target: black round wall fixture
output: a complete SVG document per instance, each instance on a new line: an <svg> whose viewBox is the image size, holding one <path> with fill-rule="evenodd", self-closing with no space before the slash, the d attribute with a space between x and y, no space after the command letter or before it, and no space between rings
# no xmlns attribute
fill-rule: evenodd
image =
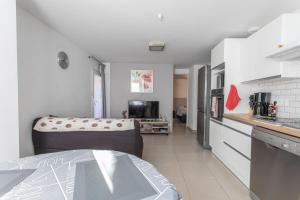
<svg viewBox="0 0 300 200"><path fill-rule="evenodd" d="M59 66L63 69L67 69L69 66L69 58L67 54L65 52L61 51L62 52L59 52L57 58Z"/></svg>

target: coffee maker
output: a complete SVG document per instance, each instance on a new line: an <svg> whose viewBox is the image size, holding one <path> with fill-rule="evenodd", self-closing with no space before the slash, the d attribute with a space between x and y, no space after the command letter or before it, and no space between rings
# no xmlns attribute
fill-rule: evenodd
<svg viewBox="0 0 300 200"><path fill-rule="evenodd" d="M267 117L268 115L268 111L271 100L271 93L262 92L258 92L253 95L254 97L252 104L253 111L253 115L264 117Z"/></svg>

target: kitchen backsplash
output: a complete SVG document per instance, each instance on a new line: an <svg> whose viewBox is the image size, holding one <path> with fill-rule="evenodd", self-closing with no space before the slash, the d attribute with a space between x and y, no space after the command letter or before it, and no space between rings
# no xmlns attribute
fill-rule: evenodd
<svg viewBox="0 0 300 200"><path fill-rule="evenodd" d="M253 87L251 87L251 93L260 92L271 92L272 94L271 100L273 101L277 101L278 103L278 117L287 118L300 118L300 79L276 79L272 80L267 80L263 81L253 84Z"/></svg>

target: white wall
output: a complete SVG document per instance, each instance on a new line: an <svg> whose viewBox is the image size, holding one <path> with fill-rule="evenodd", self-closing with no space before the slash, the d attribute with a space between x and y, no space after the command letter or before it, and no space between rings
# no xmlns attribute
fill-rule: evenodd
<svg viewBox="0 0 300 200"><path fill-rule="evenodd" d="M121 113L123 109L124 110L128 110L128 100L140 100L159 101L160 103L159 107L160 113L164 116L172 123L173 118L172 114L173 108L173 76L174 74L173 65L169 64L149 64L111 63L110 73L111 75L110 79L111 105L111 116L117 118L122 117ZM134 69L153 69L153 74L154 84L153 82L154 89L153 93L130 93L130 70Z"/></svg>
<svg viewBox="0 0 300 200"><path fill-rule="evenodd" d="M205 65L195 65L190 68L189 78L189 82L188 87L189 87L188 92L188 117L187 126L194 131L198 130L197 129L197 108L198 92L197 94L198 88L198 70Z"/></svg>
<svg viewBox="0 0 300 200"><path fill-rule="evenodd" d="M176 78L175 76L174 81L174 98L187 98L187 86L188 88L187 81L188 81L187 78Z"/></svg>
<svg viewBox="0 0 300 200"><path fill-rule="evenodd" d="M278 116L284 118L300 118L300 79L274 79L272 80L266 80L251 84L251 93L260 92L271 92L272 96L271 97L271 101L277 101L278 103Z"/></svg>
<svg viewBox="0 0 300 200"><path fill-rule="evenodd" d="M174 70L174 74L177 75L188 75L189 73L189 69L184 69L186 68L182 69L177 68L175 69Z"/></svg>
<svg viewBox="0 0 300 200"><path fill-rule="evenodd" d="M294 12L299 13L300 13L300 9L299 9Z"/></svg>
<svg viewBox="0 0 300 200"><path fill-rule="evenodd" d="M20 132L20 152L21 156L33 155L33 149L31 135L31 126L33 121L36 117L49 115L66 116L91 116L91 88L92 68L96 63L88 59L88 53L81 49L58 33L53 30L21 8L17 8L18 47L18 66L19 82ZM62 70L57 63L57 52L64 51L69 55L70 65L67 70Z"/></svg>
<svg viewBox="0 0 300 200"><path fill-rule="evenodd" d="M17 56L16 31L16 4L15 0L0 0L0 25L1 29L0 34L0 89L1 93L0 104L0 128L1 126L0 135L0 161L15 159L19 158L19 139L18 116L18 89Z"/></svg>

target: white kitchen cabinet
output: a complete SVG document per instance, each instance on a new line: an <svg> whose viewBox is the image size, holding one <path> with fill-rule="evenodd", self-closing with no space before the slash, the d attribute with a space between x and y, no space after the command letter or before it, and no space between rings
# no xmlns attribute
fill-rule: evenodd
<svg viewBox="0 0 300 200"><path fill-rule="evenodd" d="M223 127L222 133L223 137L223 141L228 145L232 146L235 150L242 154L246 157L250 159L251 157L251 136L249 136L244 133L239 132L227 127Z"/></svg>
<svg viewBox="0 0 300 200"><path fill-rule="evenodd" d="M217 46L212 49L211 54L211 67L213 68L225 62L224 53L224 41L220 42Z"/></svg>
<svg viewBox="0 0 300 200"><path fill-rule="evenodd" d="M240 181L246 185L249 189L250 181L250 173L251 161L243 156L235 150L232 147L225 144L223 148L223 160L224 164L228 167L235 176L240 179Z"/></svg>
<svg viewBox="0 0 300 200"><path fill-rule="evenodd" d="M211 52L212 57L211 58L211 62L213 70L212 71L211 83L212 89L216 89L216 73L220 67L225 71L225 79L224 92L225 102L228 95L232 84L236 86L238 90L240 96L242 100L236 108L232 111L228 110L224 104L224 111L227 112L243 113L248 112L249 106L248 102L248 98L250 93L250 89L248 85L244 84L241 84L241 79L240 74L242 74L241 69L240 61L241 53L241 49L244 44L245 38L227 38L218 44ZM217 68L215 67L216 63L221 63L221 62L226 64L222 65L219 64ZM222 61L218 60L217 54L223 56L219 56L219 58L222 57Z"/></svg>
<svg viewBox="0 0 300 200"><path fill-rule="evenodd" d="M300 42L300 14L298 13L291 13L289 14L284 14L279 17L263 28L266 33L268 34L266 39L267 39L268 44L264 45L263 50L264 56L268 57L276 52L281 49L291 45L296 44Z"/></svg>
<svg viewBox="0 0 300 200"><path fill-rule="evenodd" d="M225 123L219 123L212 120L210 122L210 144L212 148L212 152L223 162L226 167L248 187L250 182L250 170L251 148L251 135L247 134L252 130L252 126L251 126L234 121L226 119L224 119ZM239 129L245 130L245 132L240 131Z"/></svg>
<svg viewBox="0 0 300 200"><path fill-rule="evenodd" d="M253 126L246 124L233 120L227 118L223 118L223 123L224 125L232 128L238 131L242 132L247 135L250 136L251 136L253 128Z"/></svg>
<svg viewBox="0 0 300 200"><path fill-rule="evenodd" d="M264 28L259 31L248 38L244 43L241 49L241 82L251 81L271 77L276 77L281 75L280 67L280 62L270 59L265 58L267 47L265 46L272 46L275 40L269 40L268 37L269 32L270 32L268 28ZM272 38L274 37L269 37Z"/></svg>
<svg viewBox="0 0 300 200"><path fill-rule="evenodd" d="M284 14L270 23L265 26L245 40L241 48L241 61L240 65L242 70L241 71L241 82L247 82L261 79L270 78L295 78L299 77L300 73L300 67L296 68L292 65L295 65L296 61L290 62L281 62L275 59L267 58L272 54L284 47L297 42L300 41L300 14ZM292 69L294 73L289 73ZM299 66L299 62L297 65Z"/></svg>
<svg viewBox="0 0 300 200"><path fill-rule="evenodd" d="M214 148L216 148L217 144L216 145L217 137L216 135L217 131L216 123L211 120L210 121L210 129L209 144L212 148L213 153L214 152Z"/></svg>
<svg viewBox="0 0 300 200"><path fill-rule="evenodd" d="M229 122L232 121L231 126L226 125L227 123L225 122L222 129L222 137L223 145L222 150L223 148L222 156L224 164L248 187L250 183L250 169L251 161L250 163L251 155L251 135L244 133L249 131L250 126L252 130L252 126L246 125L235 121L229 120ZM245 132L236 129L236 128L240 128L245 127Z"/></svg>
<svg viewBox="0 0 300 200"><path fill-rule="evenodd" d="M223 144L222 134L222 130L223 126L220 124L211 120L210 123L210 136L209 141L210 145L212 148L212 152L221 160L222 160Z"/></svg>

